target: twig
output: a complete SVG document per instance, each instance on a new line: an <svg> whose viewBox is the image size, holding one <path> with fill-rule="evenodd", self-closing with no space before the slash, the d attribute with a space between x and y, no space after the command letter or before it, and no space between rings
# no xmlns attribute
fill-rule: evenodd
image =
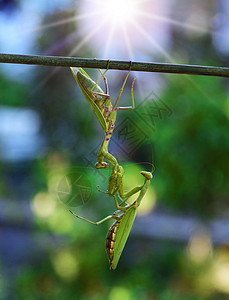
<svg viewBox="0 0 229 300"><path fill-rule="evenodd" d="M72 67L95 68L106 69L107 67L108 60L93 59L81 58L70 57L48 56L25 55L7 54L0 54L0 63L26 64L33 65L53 66L62 67ZM131 71L157 72L166 73L180 74L203 75L212 76L229 77L229 68L223 67L216 67L206 66L192 65L176 64L158 63L132 62ZM124 70L129 70L130 66L130 61L124 61L110 60L109 65L109 69Z"/></svg>

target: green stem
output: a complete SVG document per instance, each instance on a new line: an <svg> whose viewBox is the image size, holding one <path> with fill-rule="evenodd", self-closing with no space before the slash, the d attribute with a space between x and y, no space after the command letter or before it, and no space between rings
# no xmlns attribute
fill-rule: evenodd
<svg viewBox="0 0 229 300"><path fill-rule="evenodd" d="M37 65L63 67L73 67L94 68L107 69L107 64L108 60L104 60L81 58L69 57L47 56L27 55L5 54L0 54L0 63L26 64L33 65ZM201 75L212 76L229 77L229 68L223 67L215 67L207 66L191 65L177 64L157 63L132 62L131 69L133 71L156 72L165 73L182 74ZM109 60L109 69L124 70L130 70L130 61L125 61Z"/></svg>

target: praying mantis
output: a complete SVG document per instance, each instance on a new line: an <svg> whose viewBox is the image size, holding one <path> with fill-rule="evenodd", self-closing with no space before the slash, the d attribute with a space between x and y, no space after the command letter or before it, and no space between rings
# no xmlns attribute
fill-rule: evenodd
<svg viewBox="0 0 229 300"><path fill-rule="evenodd" d="M150 180L153 178L152 172L154 171L150 172L142 171L141 173L145 178L144 184L139 188L140 193L137 198L132 204L123 206L128 198L126 198L119 206L117 199L115 195L113 195L116 207L119 209L112 214L97 222L94 222L77 215L70 210L70 211L75 217L94 225L99 225L104 222L110 219L114 219L116 221L112 225L108 231L106 238L106 248L110 265L110 269L115 270L119 261L121 255L126 243L136 216L137 210L141 202L147 191L150 184Z"/></svg>
<svg viewBox="0 0 229 300"><path fill-rule="evenodd" d="M94 165L97 169L101 168L105 168L110 165L103 161L103 157L107 158L113 165L111 176L109 178L108 187L106 192L111 198L117 191L122 199L129 197L129 195L135 193L139 191L139 186L128 192L124 194L123 182L122 177L123 179L124 172L123 168L119 165L115 157L111 155L108 151L108 147L114 128L118 110L122 110L133 109L134 107L133 84L134 86L135 79L133 80L131 89L132 99L132 106L128 107L117 107L117 105L131 70L131 62L130 64L130 68L128 73L125 79L114 106L112 107L111 99L109 94L107 81L104 75L108 71L108 67L96 83L92 80L86 72L82 68L78 68L71 67L71 70L82 92L86 99L96 116L101 126L105 132L105 135L97 156L98 162ZM105 94L98 83L102 77L104 78L106 90ZM98 187L97 185L97 189L102 192Z"/></svg>
<svg viewBox="0 0 229 300"><path fill-rule="evenodd" d="M111 174L109 178L107 192L100 190L98 185L97 187L98 191L105 193L114 198L115 204L118 210L111 215L97 222L91 221L77 215L70 210L69 210L75 217L85 221L94 225L98 225L110 219L114 219L115 221L108 231L106 239L106 248L110 264L110 268L114 270L117 266L119 260L126 243L135 218L136 216L137 210L149 186L153 170L150 172L142 171L141 173L145 179L143 185L137 186L128 192L124 192L123 183L124 170L118 163L117 159L108 152L108 147L114 128L118 110L134 109L134 99L133 92L134 80L133 80L131 89L132 97L132 106L126 107L116 107L125 85L131 69L131 64L130 68L114 105L112 106L110 95L109 95L107 82L104 76L108 69L103 73L100 71L102 75L96 83L93 81L83 69L71 68L73 74L82 92L97 118L105 133L105 135L97 156L98 161L95 165L96 169L106 168L110 165L103 161L105 157L113 166ZM139 192L137 199L131 204L126 205L126 201L137 192ZM103 76L105 82L106 92L104 93L98 83ZM118 198L122 201L119 205L115 194L118 194Z"/></svg>
<svg viewBox="0 0 229 300"><path fill-rule="evenodd" d="M112 107L111 99L109 94L107 81L104 75L108 70L108 68L102 75L96 83L92 80L86 72L82 68L78 68L71 67L71 70L82 92L93 111L97 118L105 133L103 141L98 152L97 158L98 162L94 165L97 169L104 168L108 168L109 164L103 161L104 157L111 163L115 166L119 166L117 160L113 155L108 152L108 147L115 125L117 115L117 111L122 110L128 110L134 108L134 103L133 88L135 80L133 80L131 89L132 97L132 106L124 107L117 107L120 97L122 93L128 77L131 70L131 62L130 64L130 68L114 105ZM103 76L105 83L106 91L105 93L97 83ZM108 63L109 66L109 60Z"/></svg>

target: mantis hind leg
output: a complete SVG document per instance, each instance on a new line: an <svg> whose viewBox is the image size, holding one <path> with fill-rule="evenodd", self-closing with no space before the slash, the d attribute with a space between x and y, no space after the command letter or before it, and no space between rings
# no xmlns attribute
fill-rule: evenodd
<svg viewBox="0 0 229 300"><path fill-rule="evenodd" d="M134 101L133 88L135 80L135 79L133 80L132 85L131 91L132 93L132 106L130 107L117 107L118 103L119 100L123 91L127 80L131 70L132 64L132 60L130 63L130 67L126 77L123 84L121 88L118 96L114 105L113 110L120 110L133 109L134 107Z"/></svg>
<svg viewBox="0 0 229 300"><path fill-rule="evenodd" d="M113 217L112 215L108 216L105 218L97 222L94 222L82 217L77 215L70 210L69 210L75 217L81 220L85 221L89 223L97 226L98 225L99 225L104 222L112 218Z"/></svg>
<svg viewBox="0 0 229 300"><path fill-rule="evenodd" d="M135 107L134 96L133 92L133 88L135 81L135 79L133 79L131 89L132 102L132 106L124 107L117 107L116 110L123 110L134 109Z"/></svg>

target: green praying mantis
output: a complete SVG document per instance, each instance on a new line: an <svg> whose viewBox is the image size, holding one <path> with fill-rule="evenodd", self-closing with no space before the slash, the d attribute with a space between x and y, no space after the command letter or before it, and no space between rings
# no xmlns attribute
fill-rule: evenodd
<svg viewBox="0 0 229 300"><path fill-rule="evenodd" d="M124 248L135 218L136 216L137 210L149 186L153 170L150 172L142 171L141 173L145 179L143 185L137 186L128 192L124 192L123 182L124 170L118 163L117 159L108 152L108 147L114 128L118 110L134 109L133 85L135 80L133 80L131 89L132 97L132 106L128 107L116 107L125 85L131 69L131 64L129 71L125 79L114 106L112 105L105 76L104 76L108 69L103 73L100 71L102 75L97 82L94 82L83 69L70 68L82 92L97 118L105 133L105 135L97 156L98 162L94 165L98 169L108 167L108 163L103 161L104 157L111 163L113 164L112 172L109 178L107 191L105 192L99 189L99 186L97 186L98 191L105 193L114 198L115 204L118 210L111 215L97 222L93 222L77 215L70 210L73 215L78 218L94 225L98 225L110 219L114 219L115 221L109 230L106 239L106 247L108 256L110 263L110 268L114 270L117 266L120 257ZM131 204L126 205L126 201L137 192L139 192L137 199ZM98 83L103 76L107 93L104 93ZM122 202L118 204L116 193Z"/></svg>
<svg viewBox="0 0 229 300"><path fill-rule="evenodd" d="M135 80L133 80L131 89L132 99L132 106L126 107L117 107L117 105L131 70L131 62L130 64L130 68L128 73L121 88L118 96L114 106L112 106L111 99L108 90L108 86L107 81L104 75L108 71L108 67L104 73L101 72L101 77L95 83L82 68L75 68L71 67L71 71L87 101L95 114L101 126L105 132L105 135L100 147L97 157L98 161L95 165L96 168L105 168L109 166L106 162L102 162L104 157L113 164L112 172L109 178L108 187L106 192L111 198L117 191L122 200L127 198L139 191L140 186L138 186L132 190L128 192L124 193L123 182L123 178L124 172L123 168L119 164L115 157L108 152L108 147L114 128L116 120L118 110L126 110L134 108L134 103L133 88ZM105 94L98 84L101 78L104 78L106 90ZM97 185L97 189L101 192L104 192L99 189ZM109 61L108 64L109 67Z"/></svg>
<svg viewBox="0 0 229 300"><path fill-rule="evenodd" d="M147 191L150 184L150 180L152 179L152 172L141 171L141 173L145 178L144 184L139 188L140 193L137 198L132 204L123 206L128 198L126 198L119 206L117 199L115 195L113 195L115 202L115 204L118 210L112 214L101 220L97 222L94 222L77 215L70 210L70 211L75 217L94 225L99 225L104 222L110 219L114 219L116 221L112 225L108 231L106 238L106 248L111 269L116 269L119 260L126 243L136 216L137 210L141 202Z"/></svg>
<svg viewBox="0 0 229 300"><path fill-rule="evenodd" d="M95 165L96 168L105 168L109 166L109 164L103 161L104 157L111 163L115 166L119 166L117 160L113 155L108 152L108 147L115 125L117 115L117 111L122 110L128 110L134 108L134 103L133 88L135 80L133 80L131 89L132 95L132 106L124 107L117 107L120 97L122 93L131 69L131 63L130 68L114 105L112 107L111 98L109 94L107 81L104 75L107 72L108 68L102 75L96 83L92 80L86 72L82 68L78 68L71 67L71 70L82 92L93 111L97 118L105 133L104 138L99 150L97 157L98 162ZM97 84L102 77L104 78L106 89L106 93L102 90L100 86Z"/></svg>

